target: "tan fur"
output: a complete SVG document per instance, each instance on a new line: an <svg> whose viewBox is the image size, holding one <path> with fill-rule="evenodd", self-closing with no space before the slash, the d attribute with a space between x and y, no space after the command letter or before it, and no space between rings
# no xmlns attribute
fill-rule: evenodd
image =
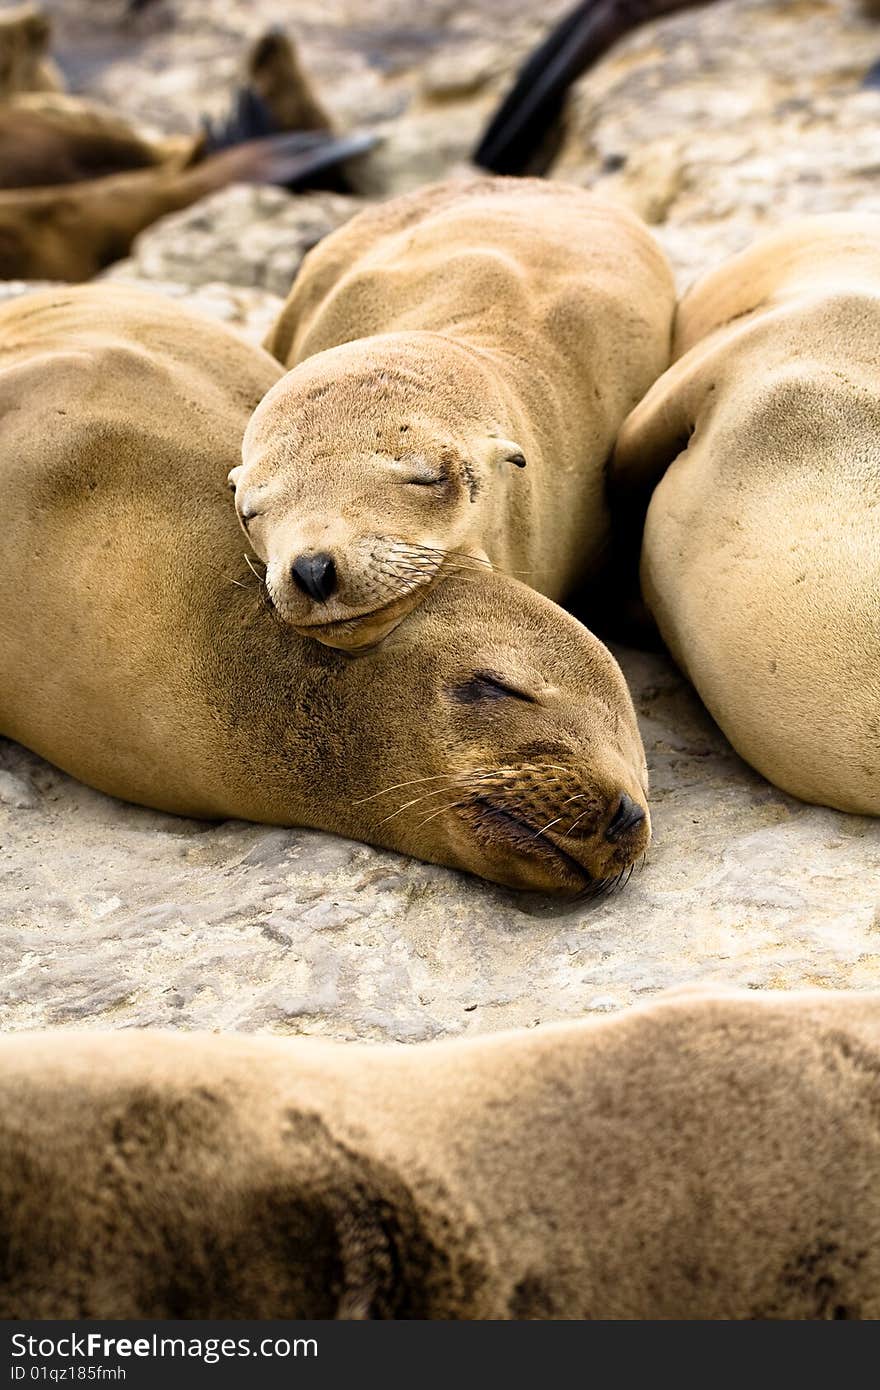
<svg viewBox="0 0 880 1390"><path fill-rule="evenodd" d="M443 573L487 561L552 597L559 597L595 565L607 540L604 469L619 423L668 361L674 291L668 265L646 230L632 215L573 187L534 180L491 180L437 185L364 211L309 254L266 346L292 370L257 409L245 440L242 466L232 474L239 514L250 519L247 534L268 567L268 588L281 615L299 630L335 646L352 648L377 642L417 605ZM320 604L298 591L290 567L302 553L330 554L340 580L336 593Z"/></svg>
<svg viewBox="0 0 880 1390"><path fill-rule="evenodd" d="M247 81L267 107L276 129L282 131L313 130L331 130L332 121L317 95L301 62L296 46L286 34L277 30L269 30L255 41L249 53L247 63Z"/></svg>
<svg viewBox="0 0 880 1390"><path fill-rule="evenodd" d="M48 55L51 27L49 19L39 5L21 4L0 12L0 101L24 92L58 91L64 86L61 75Z"/></svg>
<svg viewBox="0 0 880 1390"><path fill-rule="evenodd" d="M155 139L144 134L105 106L63 94L26 94L0 106L0 189L37 188L99 178L131 170L152 168L170 161L181 168L200 154L201 137L172 137Z"/></svg>
<svg viewBox="0 0 880 1390"><path fill-rule="evenodd" d="M670 649L737 750L764 775L794 796L850 811L880 815L880 527L880 218L842 215L799 222L727 263L697 284L681 304L676 335L680 358L634 411L620 434L614 471L618 490L647 488L662 474L648 511L642 556L642 590Z"/></svg>
<svg viewBox="0 0 880 1390"><path fill-rule="evenodd" d="M0 278L84 280L127 253L135 236L154 221L235 180L250 182L272 181L271 152L254 143L233 148L201 162L205 144L203 136L153 137L102 104L49 89L25 61L25 54L40 56L49 40L48 22L29 6L0 17L0 98L0 153ZM246 63L246 78L267 104L278 132L329 128L330 121L316 99L289 38L270 32L253 43Z"/></svg>
<svg viewBox="0 0 880 1390"><path fill-rule="evenodd" d="M162 216L187 206L231 182L273 182L279 156L271 141L254 141L231 148L191 165L189 152L184 146L177 157L152 168L55 187L13 190L0 193L0 279L43 279L76 281L88 279L113 261L127 254L135 235Z"/></svg>
<svg viewBox="0 0 880 1390"><path fill-rule="evenodd" d="M102 791L180 814L317 826L524 887L569 890L616 875L643 853L649 822L605 838L623 792L643 807L648 779L634 713L621 672L607 650L575 620L524 586L501 576L450 577L407 628L358 662L302 639L278 622L249 566L225 484L251 410L281 373L270 356L158 295L110 285L41 293L0 308L0 456L6 502L0 556L17 601L0 607L0 729Z"/></svg>
<svg viewBox="0 0 880 1390"><path fill-rule="evenodd" d="M9 1318L239 1317L801 1319L880 1318L880 994L681 995L607 1019L420 1046L363 1046L308 1040L133 1033L14 1036L0 1040L0 1230L4 1251L0 1315Z"/></svg>

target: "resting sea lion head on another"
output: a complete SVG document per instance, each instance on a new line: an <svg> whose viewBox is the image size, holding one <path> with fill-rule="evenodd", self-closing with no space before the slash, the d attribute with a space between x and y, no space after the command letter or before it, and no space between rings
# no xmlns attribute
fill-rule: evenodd
<svg viewBox="0 0 880 1390"><path fill-rule="evenodd" d="M671 271L647 231L632 215L578 188L532 180L499 179L443 182L364 210L310 251L265 345L290 370L260 404L245 436L241 463L230 474L239 517L267 569L267 586L280 616L300 632L349 651L373 645L418 605L440 578L489 564L555 599L572 589L598 564L608 539L603 474L619 425L667 362L674 297Z"/></svg>
<svg viewBox="0 0 880 1390"><path fill-rule="evenodd" d="M479 541L482 497L494 471L526 466L521 445L504 437L493 416L490 380L473 352L437 333L399 333L364 339L319 353L282 379L258 407L245 434L242 463L229 473L239 519L266 568L267 590L281 617L305 635L351 650L376 644L412 609L440 577L489 563Z"/></svg>
<svg viewBox="0 0 880 1390"><path fill-rule="evenodd" d="M247 564L224 484L252 409L281 373L277 362L220 327L162 298L116 284L29 295L0 308L0 469L11 499L0 547L6 572L32 576L15 623L0 630L0 726L4 732L107 794L179 814L311 826L471 872L514 887L569 893L605 889L641 856L649 840L645 759L623 674L606 648L575 619L513 578L490 572L450 576L386 642L357 660L297 636L273 613Z"/></svg>

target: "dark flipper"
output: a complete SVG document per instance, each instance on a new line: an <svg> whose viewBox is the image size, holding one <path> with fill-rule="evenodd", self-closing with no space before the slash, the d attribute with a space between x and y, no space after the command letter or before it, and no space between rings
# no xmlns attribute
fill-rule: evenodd
<svg viewBox="0 0 880 1390"><path fill-rule="evenodd" d="M247 141L279 133L267 106L251 87L239 87L234 94L230 109L224 117L214 120L207 117L201 118L204 134L204 153L215 153Z"/></svg>
<svg viewBox="0 0 880 1390"><path fill-rule="evenodd" d="M319 132L294 132L246 142L213 155L202 167L223 168L227 176L222 182L242 181L269 183L293 189L309 187L319 175L341 163L365 154L377 144L378 137L370 133L354 133L338 137Z"/></svg>
<svg viewBox="0 0 880 1390"><path fill-rule="evenodd" d="M619 39L643 23L671 12L711 2L707 0L584 0L568 13L526 60L512 88L492 118L473 156L474 163L496 174L546 173L555 151L553 136L561 124L567 92L572 83Z"/></svg>

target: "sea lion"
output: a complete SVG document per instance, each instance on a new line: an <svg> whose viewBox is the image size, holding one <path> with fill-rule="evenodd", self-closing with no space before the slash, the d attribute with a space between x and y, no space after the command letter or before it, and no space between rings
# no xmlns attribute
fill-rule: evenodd
<svg viewBox="0 0 880 1390"><path fill-rule="evenodd" d="M633 708L622 674L607 649L572 617L513 579L488 573L447 579L402 633L358 662L299 637L278 621L248 565L225 485L251 410L282 373L270 356L165 298L114 284L37 293L0 307L0 461L7 504L0 543L4 571L24 592L0 614L0 730L96 788L125 799L196 818L230 817L322 828L523 887L571 892L606 887L641 856L648 842L647 773Z"/></svg>
<svg viewBox="0 0 880 1390"><path fill-rule="evenodd" d="M274 26L263 33L252 45L247 58L247 82L269 111L276 131L308 130L332 130L332 119L317 94L300 58L297 47L284 29Z"/></svg>
<svg viewBox="0 0 880 1390"><path fill-rule="evenodd" d="M801 221L768 238L699 281L680 306L676 336L680 357L631 415L621 431L613 473L617 494L645 494L661 475L648 510L642 555L642 589L664 639L736 750L770 781L804 800L864 814L880 814L880 631L876 617L880 571L880 405L880 218L847 214Z"/></svg>
<svg viewBox="0 0 880 1390"><path fill-rule="evenodd" d="M291 370L256 410L245 437L241 465L230 473L238 513L254 548L267 565L267 588L279 615L298 630L330 645L355 650L381 641L450 569L473 568L485 561L558 599L594 566L607 540L604 470L620 421L667 363L674 301L671 272L661 251L635 216L572 186L500 179L439 184L365 210L310 251L265 345Z"/></svg>
<svg viewBox="0 0 880 1390"><path fill-rule="evenodd" d="M151 138L106 106L62 93L42 94L26 94L0 105L0 189L39 188L82 181L139 169L147 169L173 161L180 168L200 157L199 141L191 137Z"/></svg>
<svg viewBox="0 0 880 1390"><path fill-rule="evenodd" d="M170 161L152 168L55 187L26 188L0 192L0 279L41 279L74 281L88 279L128 252L136 235L162 216L185 207L232 182L266 183L292 185L307 181L317 171L371 148L372 137L355 135L315 143L311 134L289 134L252 141L224 150L196 163Z"/></svg>
<svg viewBox="0 0 880 1390"><path fill-rule="evenodd" d="M113 260L127 253L136 234L155 220L233 181L282 183L296 188L329 186L341 162L355 161L372 147L376 139L363 133L335 135L287 37L273 29L251 45L246 64L246 86L236 91L229 112L194 135L153 136L100 103L56 91L18 92L0 104L0 191L0 249L0 278L87 279ZM288 133L289 139L269 146L264 137ZM0 60L5 30L0 22ZM23 23L9 29L17 36Z"/></svg>
<svg viewBox="0 0 880 1390"><path fill-rule="evenodd" d="M0 1038L0 1315L6 1318L868 1319L880 1317L880 1134L877 1123L877 1078L880 1071L880 993L814 992L673 996L613 1017L452 1041L382 1046L243 1036L60 1032Z"/></svg>
<svg viewBox="0 0 880 1390"><path fill-rule="evenodd" d="M100 102L54 90L29 90L24 74L19 77L22 88L0 104L0 189L48 187L173 163L177 170L228 147L262 137L289 132L331 133L331 121L315 94L291 39L284 32L271 28L250 46L244 66L244 85L235 91L229 111L222 118L204 121L202 133L161 136L152 134ZM4 34L25 28L24 23L4 28L0 15L0 60L2 64Z"/></svg>
<svg viewBox="0 0 880 1390"><path fill-rule="evenodd" d="M51 31L50 19L38 5L20 4L0 12L0 101L24 92L59 91L64 85L60 72L48 54Z"/></svg>

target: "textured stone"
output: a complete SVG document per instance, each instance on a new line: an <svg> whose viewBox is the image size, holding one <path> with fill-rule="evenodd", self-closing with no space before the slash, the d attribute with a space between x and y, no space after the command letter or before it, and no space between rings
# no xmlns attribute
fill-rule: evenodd
<svg viewBox="0 0 880 1390"><path fill-rule="evenodd" d="M108 278L141 279L183 284L192 287L229 285L260 290L285 298L303 257L319 240L351 217L361 206L357 200L337 194L315 193L295 196L276 188L258 188L238 185L225 189L181 212L170 215L146 230L136 241L130 257L113 265L106 274Z"/></svg>
<svg viewBox="0 0 880 1390"><path fill-rule="evenodd" d="M880 119L880 91L862 87L869 70L880 57L880 29L858 5L845 0L727 0L650 25L628 37L577 84L573 95L570 133L554 173L628 203L649 220L673 260L683 283L766 231L797 215L853 209L880 211L880 162L876 144Z"/></svg>

